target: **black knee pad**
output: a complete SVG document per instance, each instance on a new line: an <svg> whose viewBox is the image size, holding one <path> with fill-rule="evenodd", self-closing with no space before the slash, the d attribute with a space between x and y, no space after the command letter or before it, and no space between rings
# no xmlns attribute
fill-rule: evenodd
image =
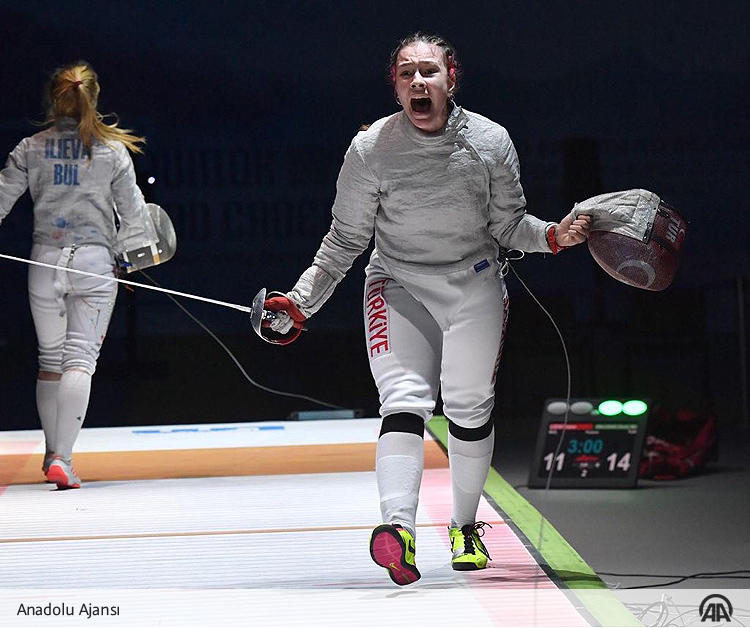
<svg viewBox="0 0 750 628"><path fill-rule="evenodd" d="M409 413L403 412L389 415L383 418L379 437L390 432L403 432L415 434L424 437L424 420L419 416Z"/></svg>
<svg viewBox="0 0 750 628"><path fill-rule="evenodd" d="M484 425L474 428L467 428L461 427L449 420L449 432L453 437L463 441L477 441L485 439L491 434L494 424L491 416Z"/></svg>

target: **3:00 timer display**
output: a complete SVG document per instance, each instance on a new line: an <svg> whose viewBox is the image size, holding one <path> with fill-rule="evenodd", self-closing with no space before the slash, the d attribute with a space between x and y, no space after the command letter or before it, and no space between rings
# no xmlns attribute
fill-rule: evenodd
<svg viewBox="0 0 750 628"><path fill-rule="evenodd" d="M638 471L648 419L648 403L639 401L638 407L632 400L627 401L603 400L592 398L574 398L566 399L552 398L546 400L536 442L534 455L529 472L528 488L631 488L637 485Z"/></svg>
<svg viewBox="0 0 750 628"><path fill-rule="evenodd" d="M626 477L631 468L632 462L632 441L636 425L616 425L617 429L598 430L590 425L570 425L566 431L562 444L559 443L560 432L556 425L551 425L547 434L538 469L538 478L547 477L550 471L557 477L583 478Z"/></svg>

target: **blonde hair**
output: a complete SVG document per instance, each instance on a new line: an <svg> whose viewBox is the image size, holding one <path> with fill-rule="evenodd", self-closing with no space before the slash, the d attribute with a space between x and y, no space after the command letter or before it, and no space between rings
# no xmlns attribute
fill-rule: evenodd
<svg viewBox="0 0 750 628"><path fill-rule="evenodd" d="M100 90L97 74L88 62L78 61L57 69L51 76L47 92L48 104L46 124L50 124L63 117L68 117L76 119L81 140L90 153L93 141L97 140L106 143L114 141L122 142L133 153L143 153L140 145L146 142L145 138L134 134L132 130L117 128L118 121L108 124L104 122L104 116L97 111L97 103Z"/></svg>

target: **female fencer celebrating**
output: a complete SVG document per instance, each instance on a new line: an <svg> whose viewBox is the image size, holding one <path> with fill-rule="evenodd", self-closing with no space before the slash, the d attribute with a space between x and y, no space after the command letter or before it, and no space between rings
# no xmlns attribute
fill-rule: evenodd
<svg viewBox="0 0 750 628"><path fill-rule="evenodd" d="M31 260L114 278L116 245L128 251L154 243L153 225L149 230L144 198L137 184L129 151L140 152L139 144L145 140L113 124L106 124L96 107L100 88L95 71L83 60L58 69L51 77L48 92L48 129L22 140L10 154L4 169L0 173L0 222L28 187L35 207ZM43 473L60 488L78 488L82 484L72 467L72 450L85 418L91 389L91 381L116 298L117 282L31 265L28 274L29 298L38 342L39 370L36 391L37 406L46 442ZM115 210L119 219L119 232L116 227Z"/></svg>
<svg viewBox="0 0 750 628"><path fill-rule="evenodd" d="M552 254L586 240L590 218L567 215L559 224L546 222L526 213L516 151L504 127L455 104L459 69L454 47L438 36L416 33L400 41L390 59L391 80L401 111L375 122L353 138L338 178L332 224L312 263L288 294L267 299L265 307L278 315L266 324L277 334L298 334L302 321L319 310L374 234L376 243L366 270L364 318L369 364L380 395L382 423L376 454L376 473L383 524L375 527L370 540L371 557L401 586L421 577L415 562L415 519L424 461L424 424L431 416L440 386L449 427L449 453L453 501L449 534L454 570L484 569L490 557L481 539L484 523L474 521L493 453L494 433L491 413L494 402L494 386L507 322L508 298L498 259L499 247Z"/></svg>

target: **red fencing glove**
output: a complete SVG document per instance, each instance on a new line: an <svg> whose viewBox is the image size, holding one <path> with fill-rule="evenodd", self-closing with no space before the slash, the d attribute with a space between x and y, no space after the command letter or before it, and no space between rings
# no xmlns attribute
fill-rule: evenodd
<svg viewBox="0 0 750 628"><path fill-rule="evenodd" d="M266 328L284 337L276 342L279 344L289 344L298 338L303 329L306 318L299 309L295 302L285 295L278 293L273 293L275 296L268 298L264 301L264 310L272 313L272 316L263 319L261 324L263 328Z"/></svg>

